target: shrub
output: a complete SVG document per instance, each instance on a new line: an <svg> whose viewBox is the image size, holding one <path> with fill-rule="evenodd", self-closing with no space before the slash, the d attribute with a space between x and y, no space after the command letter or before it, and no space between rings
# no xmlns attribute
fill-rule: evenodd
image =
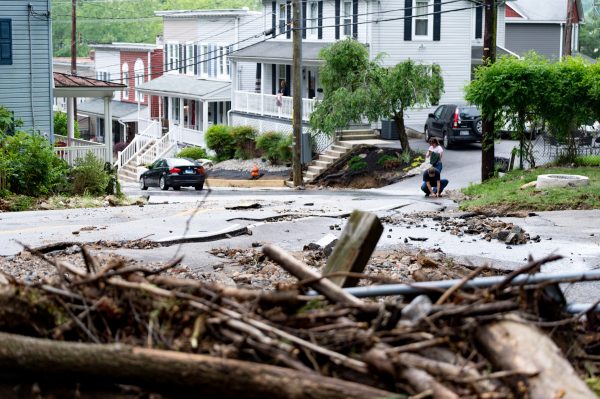
<svg viewBox="0 0 600 399"><path fill-rule="evenodd" d="M62 135L67 137L67 114L63 112L58 111L54 113L54 134ZM78 123L75 119L74 124L74 138L80 138L80 132L78 127Z"/></svg>
<svg viewBox="0 0 600 399"><path fill-rule="evenodd" d="M32 209L34 204L34 198L24 195L17 195L12 197L9 208L11 212L15 212L26 211Z"/></svg>
<svg viewBox="0 0 600 399"><path fill-rule="evenodd" d="M118 152L122 152L128 145L130 143L124 142L117 142L113 147L113 152L116 154L118 154Z"/></svg>
<svg viewBox="0 0 600 399"><path fill-rule="evenodd" d="M284 139L284 135L279 132L266 132L258 137L256 140L256 148L261 151L266 158L272 163L278 163L280 155L279 152L279 143Z"/></svg>
<svg viewBox="0 0 600 399"><path fill-rule="evenodd" d="M200 147L186 147L177 153L176 157L181 158L188 158L196 160L208 158L208 156L206 150Z"/></svg>
<svg viewBox="0 0 600 399"><path fill-rule="evenodd" d="M366 162L362 157L358 156L354 156L349 160L348 165L349 169L356 172L361 171L367 168L367 166L368 166Z"/></svg>
<svg viewBox="0 0 600 399"><path fill-rule="evenodd" d="M292 135L286 135L281 139L277 145L277 151L279 159L279 162L288 164L292 161L293 153L293 149L292 147L293 143L293 139Z"/></svg>
<svg viewBox="0 0 600 399"><path fill-rule="evenodd" d="M257 130L250 126L237 126L232 129L231 132L232 133L235 145L235 158L242 159L248 159L256 157L256 144Z"/></svg>
<svg viewBox="0 0 600 399"><path fill-rule="evenodd" d="M235 155L235 140L230 127L223 125L213 125L207 129L205 136L207 147L217 153L215 158L217 162L225 160L232 159Z"/></svg>
<svg viewBox="0 0 600 399"><path fill-rule="evenodd" d="M592 167L595 166L600 167L600 155L589 155L585 156L581 156L576 158L575 163L579 166L588 166Z"/></svg>
<svg viewBox="0 0 600 399"><path fill-rule="evenodd" d="M92 195L101 195L105 193L110 179L109 174L105 172L103 161L95 157L92 152L87 152L84 158L77 159L71 173L72 181L72 189L73 193L81 195L87 194Z"/></svg>
<svg viewBox="0 0 600 399"><path fill-rule="evenodd" d="M53 148L45 138L36 133L30 134L23 132L18 132L13 136L6 136L0 139L0 163L7 183L7 187L11 192L35 197L63 190L66 185L66 178L68 167L66 163L55 155Z"/></svg>
<svg viewBox="0 0 600 399"><path fill-rule="evenodd" d="M400 158L389 155L383 155L378 158L377 163L377 164L381 166L385 169L391 169L396 168L400 166L402 162Z"/></svg>

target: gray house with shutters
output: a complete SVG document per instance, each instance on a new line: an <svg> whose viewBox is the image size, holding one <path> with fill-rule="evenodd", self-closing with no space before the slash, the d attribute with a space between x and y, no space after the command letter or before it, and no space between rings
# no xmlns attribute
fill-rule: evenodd
<svg viewBox="0 0 600 399"><path fill-rule="evenodd" d="M316 102L322 95L319 78L319 68L321 61L318 56L321 49L347 37L353 38L367 47L372 58L384 53L383 64L391 66L408 59L427 64L438 64L441 68L445 84L445 90L440 103L464 103L464 87L470 82L473 54L482 51L483 15L481 4L468 0L446 1L438 0L307 0L302 2L303 52L303 64L301 90L303 105L303 121L306 125ZM234 71L239 63L256 65L256 87L243 86L236 75L232 76L231 122L235 125L253 125L261 131L277 130L291 132L292 93L291 70L292 61L291 22L291 2L287 0L263 0L264 30L270 31L270 35L254 45L241 48L230 56ZM406 125L422 132L427 115L436 107L411 108L406 114ZM498 47L504 46L504 2L500 2L498 13Z"/></svg>
<svg viewBox="0 0 600 399"><path fill-rule="evenodd" d="M0 5L0 104L12 112L15 119L20 119L23 123L21 129L29 131L37 131L52 139L53 101L52 56L50 9L50 0L1 0Z"/></svg>

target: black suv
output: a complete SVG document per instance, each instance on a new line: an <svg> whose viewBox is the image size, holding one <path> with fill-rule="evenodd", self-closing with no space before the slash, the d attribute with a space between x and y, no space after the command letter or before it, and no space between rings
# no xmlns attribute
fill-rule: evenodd
<svg viewBox="0 0 600 399"><path fill-rule="evenodd" d="M458 143L466 143L481 142L482 136L482 121L480 111L474 106L440 105L435 111L429 115L424 128L425 138L428 142L431 137L439 137L443 139L443 147L449 148Z"/></svg>

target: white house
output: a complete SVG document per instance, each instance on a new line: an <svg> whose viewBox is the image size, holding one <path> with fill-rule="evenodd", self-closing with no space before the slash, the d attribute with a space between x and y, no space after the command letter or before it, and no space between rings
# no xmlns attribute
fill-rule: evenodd
<svg viewBox="0 0 600 399"><path fill-rule="evenodd" d="M464 87L470 81L474 54L482 52L483 22L483 10L479 4L468 0L451 1L431 0L407 0L400 2L392 0L336 0L332 1L308 0L303 3L303 64L302 79L303 121L307 122L320 93L318 68L321 63L318 57L319 51L337 40L350 36L367 46L372 58L384 52L383 64L390 65L409 59L423 63L440 65L444 79L445 90L440 103L464 103ZM234 75L231 120L234 125L253 125L262 131L271 130L291 131L291 74L292 54L291 33L288 28L291 20L291 2L285 0L264 1L264 29L274 29L271 39L240 50L229 57L234 63L257 63L260 85L250 89ZM433 106L422 109L413 109L406 113L408 126L421 131L428 114L433 111ZM500 4L498 12L498 46L504 46L504 4ZM276 93L283 84L284 96L279 107Z"/></svg>

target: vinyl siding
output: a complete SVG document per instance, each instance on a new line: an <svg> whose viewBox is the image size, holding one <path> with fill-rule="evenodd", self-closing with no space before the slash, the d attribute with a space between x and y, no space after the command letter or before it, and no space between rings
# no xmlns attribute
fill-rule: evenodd
<svg viewBox="0 0 600 399"><path fill-rule="evenodd" d="M44 13L48 11L48 2L44 0L31 0L27 2L18 0L3 0L0 4L0 18L12 20L12 65L0 65L0 104L14 112L15 117L24 121L21 129L38 131L52 138L52 116L53 96L52 91L51 40L50 22L43 17L30 18L31 34L31 44L29 40L29 29L27 4L31 3L35 12ZM32 61L30 66L30 53Z"/></svg>
<svg viewBox="0 0 600 399"><path fill-rule="evenodd" d="M550 59L557 60L560 56L560 24L524 23L506 23L506 47L510 50L520 55L523 55L531 50Z"/></svg>
<svg viewBox="0 0 600 399"><path fill-rule="evenodd" d="M385 65L392 65L408 59L427 64L437 63L441 67L444 80L445 91L441 98L440 103L464 103L464 87L470 81L472 30L472 9L450 12L444 12L467 7L470 3L466 1L456 3L442 5L441 24L441 32L440 41L418 40L404 41L404 23L403 19L381 22L372 26L373 32L371 45L372 57L380 53L386 54L383 60ZM422 131L427 115L436 107L429 107L421 109L412 109L406 112L406 125L418 131ZM386 19L403 16L403 11L383 13L387 10L399 8L396 0L382 0L379 5L374 11L381 11ZM379 14L374 14L374 19Z"/></svg>
<svg viewBox="0 0 600 399"><path fill-rule="evenodd" d="M496 38L498 46L505 47L506 43L506 39L505 10L506 9L505 5L500 5L498 8L497 30L497 34Z"/></svg>
<svg viewBox="0 0 600 399"><path fill-rule="evenodd" d="M165 43L176 42L184 43L187 41L195 40L198 36L198 21L194 18L164 18L163 35Z"/></svg>

